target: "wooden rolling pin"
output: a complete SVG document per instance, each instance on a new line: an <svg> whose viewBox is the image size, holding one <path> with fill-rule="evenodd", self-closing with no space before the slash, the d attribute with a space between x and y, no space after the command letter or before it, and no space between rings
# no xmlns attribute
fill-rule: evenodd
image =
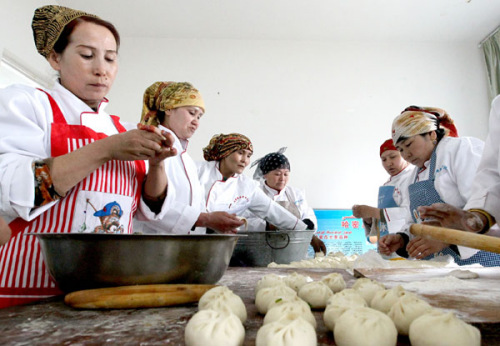
<svg viewBox="0 0 500 346"><path fill-rule="evenodd" d="M145 285L125 286L95 289L83 290L70 293L65 296L64 302L71 307L83 309L117 309L158 307L178 305L189 303L197 302L206 291L217 286L215 285L170 284L158 284L156 285Z"/></svg>
<svg viewBox="0 0 500 346"><path fill-rule="evenodd" d="M500 238L496 237L473 233L441 227L419 224L411 224L410 231L413 235L418 236L435 239L449 244L453 244L496 253L500 253Z"/></svg>

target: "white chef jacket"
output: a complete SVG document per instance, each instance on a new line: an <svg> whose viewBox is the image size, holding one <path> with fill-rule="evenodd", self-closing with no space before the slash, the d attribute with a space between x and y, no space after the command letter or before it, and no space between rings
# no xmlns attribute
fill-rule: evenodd
<svg viewBox="0 0 500 346"><path fill-rule="evenodd" d="M236 174L225 181L219 169L219 162L215 161L207 161L199 164L198 172L201 184L204 186L205 194L205 203L207 212L222 211L241 216L247 210L251 211L262 218L269 221L280 229L289 230L305 230L307 227L303 222L267 196L264 193L259 187L257 182L250 178L242 174Z"/></svg>
<svg viewBox="0 0 500 346"><path fill-rule="evenodd" d="M482 209L494 216L498 223L500 220L500 96L497 96L492 103L489 122L489 132L486 139L484 151L473 183L472 194L465 206L465 210L473 208Z"/></svg>
<svg viewBox="0 0 500 346"><path fill-rule="evenodd" d="M308 204L306 200L304 191L288 185L282 190L278 191L268 186L265 182L265 180L260 180L260 187L265 194L276 202L283 201L287 201L293 203L297 208L300 214L300 220L308 219L313 222L315 229L317 229L317 219L313 209ZM266 221L260 217L248 210L247 210L243 216L248 220L248 229L254 231L266 231Z"/></svg>
<svg viewBox="0 0 500 346"><path fill-rule="evenodd" d="M410 206L403 204L409 200L403 196L408 193L408 185L413 182L412 180L415 175L415 166L410 164L395 176L390 176L389 180L382 185L385 186L394 186L393 198L395 202L399 207L387 208L383 209L385 220L389 233L398 233L406 223L409 216L409 207ZM372 219L372 224L370 225L364 223L365 231L367 235L376 235L376 230L375 223L378 219Z"/></svg>
<svg viewBox="0 0 500 346"><path fill-rule="evenodd" d="M436 190L444 202L459 208L463 208L470 197L472 193L472 188L473 180L480 162L482 153L484 148L484 142L479 139L471 137L445 137L439 143L436 150L435 183L434 184ZM424 169L414 168L418 174L417 181L426 181L429 177L430 160L424 163ZM461 258L464 259L469 258L479 250L458 246ZM407 224L404 228L404 232L409 234L409 227L413 222L410 212L408 214ZM408 194L402 194L405 199L405 205L410 205ZM410 183L411 185L415 180L415 174Z"/></svg>
<svg viewBox="0 0 500 346"><path fill-rule="evenodd" d="M203 189L198 178L197 168L195 163L187 152L188 140L181 140L170 130L162 126L158 126L162 130L171 133L174 138L174 146L177 150L177 155L173 157L167 158L164 162L168 180L167 197L164 206L168 204L168 208L163 208L153 221L145 223L141 222L135 222L134 227L139 230L141 228L144 233L171 234L182 234L205 233L206 229L200 227L192 229L201 212L205 212L204 203L204 196ZM145 214L151 218L152 215Z"/></svg>
<svg viewBox="0 0 500 346"><path fill-rule="evenodd" d="M58 202L56 201L34 209L34 178L32 168L33 161L51 157L51 124L53 120L52 109L48 98L45 93L30 86L16 84L4 88L0 94L0 157L0 214L9 222L18 217L28 221L32 220ZM97 114L86 104L63 86L56 82L51 90L46 91L54 98L69 125L84 125L95 131L110 135L117 134L118 132L111 118L104 110L109 100L104 99L98 107ZM128 130L136 125L123 124Z"/></svg>

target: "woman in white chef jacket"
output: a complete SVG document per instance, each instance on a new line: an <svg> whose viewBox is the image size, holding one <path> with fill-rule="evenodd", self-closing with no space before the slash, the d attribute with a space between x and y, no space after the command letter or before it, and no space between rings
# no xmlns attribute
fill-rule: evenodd
<svg viewBox="0 0 500 346"><path fill-rule="evenodd" d="M393 142L406 160L416 166L414 178L408 188L408 194L411 218L404 232L386 235L379 242L379 251L387 255L397 250L400 255L407 255L419 259L429 259L439 254L448 254L452 256L457 264L462 265L478 263L484 266L495 266L500 265L500 255L465 247L446 244L441 242L420 237L415 237L410 240L409 227L410 223L433 222L429 220L422 220L417 207L445 202L460 208L465 205L471 194L472 181L478 166L484 146L483 142L475 138L467 137L454 138L445 135L449 132L442 126L453 123L447 114L441 114L423 109L405 111L393 120L392 131Z"/></svg>
<svg viewBox="0 0 500 346"><path fill-rule="evenodd" d="M9 87L0 91L0 213L9 223L12 234L11 239L0 248L0 307L22 304L62 293L47 272L37 239L24 235L31 232L55 233L82 232L131 233L133 217L139 205L146 209L147 195L156 198L165 192L167 183L161 162L164 158L175 154L171 147L173 138L151 127L142 126L138 129L127 131L118 118L103 112L108 101L105 97L116 76L119 35L113 25L91 14L59 6L44 6L35 11L32 24L37 50L59 74L59 79L51 89L45 90L19 85ZM151 159L152 170L145 181L145 159ZM145 200L141 199L141 186ZM111 211L105 206L113 206Z"/></svg>
<svg viewBox="0 0 500 346"><path fill-rule="evenodd" d="M406 191L413 173L414 166L409 164L401 155L394 145L392 139L387 139L380 147L380 159L384 168L390 176L389 180L384 183L379 189L377 208L365 205L354 205L352 209L355 217L363 219L366 236L369 237L371 242L377 242L377 226L379 226L379 238L390 233L397 233L405 225L408 212L408 208L403 205L403 195ZM375 237L375 241L371 240Z"/></svg>
<svg viewBox="0 0 500 346"><path fill-rule="evenodd" d="M222 211L241 216L247 209L281 229L288 230L305 230L307 227L305 223L265 195L254 180L242 174L249 163L253 150L252 142L245 136L237 133L221 134L213 136L208 146L203 149L205 161L198 166L199 178L205 189L205 203L207 211Z"/></svg>
<svg viewBox="0 0 500 346"><path fill-rule="evenodd" d="M293 187L288 184L290 176L290 163L287 157L283 154L286 148L282 148L276 152L270 153L252 163L252 166L257 165L253 178L260 182L260 187L265 194L307 224L307 230L313 230L317 228L317 220L313 209L308 205L304 191ZM248 224L248 229L254 231L262 231L275 229L274 225L256 215L250 211L246 211L243 215L247 220ZM315 253L323 252L325 255L327 251L325 244L317 236L313 235L311 243Z"/></svg>
<svg viewBox="0 0 500 346"><path fill-rule="evenodd" d="M244 223L234 215L224 212L206 212L204 200L203 188L198 178L197 167L187 151L189 140L196 131L206 108L200 92L189 83L183 82L155 82L145 90L141 123L156 126L172 135L174 139L174 147L179 155L165 161L165 167L169 181L167 199L171 201L168 209L160 212L155 220L150 222L136 222L135 225L145 233L180 234L205 233L206 227L223 232L233 233Z"/></svg>
<svg viewBox="0 0 500 346"><path fill-rule="evenodd" d="M422 217L427 218L431 218L439 222L441 226L482 234L486 233L493 236L500 236L497 221L500 220L500 95L493 100L490 112L489 125L489 132L486 139L483 153L472 187L472 194L464 208L462 209L449 204L439 203L424 207L420 207L419 211Z"/></svg>

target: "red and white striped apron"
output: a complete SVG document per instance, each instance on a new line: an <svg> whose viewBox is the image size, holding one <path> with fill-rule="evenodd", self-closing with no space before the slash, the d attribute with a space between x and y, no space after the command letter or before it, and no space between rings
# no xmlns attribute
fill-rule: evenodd
<svg viewBox="0 0 500 346"><path fill-rule="evenodd" d="M38 241L35 236L25 236L24 233L68 233L76 230L72 226L75 213L75 206L78 193L84 191L88 194L94 192L100 195L109 196L109 201L125 196L131 201L131 205L122 206L128 218L128 226L124 226L124 233L132 233L132 219L138 206L142 184L145 174L145 165L143 161L120 161L114 160L108 162L92 173L70 190L64 198L32 221L26 221L20 218L13 220L9 225L12 231L12 238L8 243L0 247L0 308L16 305L24 304L62 293L50 276L46 268ZM47 94L52 108L54 120L51 126L51 156L55 157L66 154L97 140L107 137L105 134L96 132L89 128L81 125L69 125L55 101L51 96ZM119 122L119 118L111 115L114 124L119 132L127 131Z"/></svg>

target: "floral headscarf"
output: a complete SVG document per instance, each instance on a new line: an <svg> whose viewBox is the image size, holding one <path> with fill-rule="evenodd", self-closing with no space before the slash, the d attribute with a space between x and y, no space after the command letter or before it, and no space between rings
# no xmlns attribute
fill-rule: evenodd
<svg viewBox="0 0 500 346"><path fill-rule="evenodd" d="M205 112L205 107L203 99L198 90L189 83L185 82L155 82L145 90L143 100L143 107L141 119L141 123L148 125L152 125L157 126L159 123L157 117L157 112L187 106L194 106L199 107Z"/></svg>
<svg viewBox="0 0 500 346"><path fill-rule="evenodd" d="M32 22L32 28L36 47L39 54L47 58L58 40L66 25L75 19L83 16L90 17L99 18L98 16L88 13L61 6L51 5L36 8Z"/></svg>
<svg viewBox="0 0 500 346"><path fill-rule="evenodd" d="M251 142L249 138L241 134L237 133L229 133L231 134L223 135L225 134L214 135L211 139L209 143L203 150L203 155L205 160L210 161L220 161L235 151L244 149L249 150L253 153L253 147Z"/></svg>
<svg viewBox="0 0 500 346"><path fill-rule="evenodd" d="M441 126L449 130L448 136L453 137L458 137L458 132L455 125L453 120L446 111L440 108L434 107L422 107L413 105L408 107L403 111L420 111L432 114L436 116L439 120Z"/></svg>
<svg viewBox="0 0 500 346"><path fill-rule="evenodd" d="M286 169L290 170L290 164L288 158L283 154L287 147L283 147L276 152L270 153L252 163L251 167L258 165L254 173L253 178L256 179L260 179L266 174L276 169Z"/></svg>
<svg viewBox="0 0 500 346"><path fill-rule="evenodd" d="M417 135L426 133L437 130L439 127L439 120L434 114L418 111L405 111L395 118L392 125L392 140L395 145L403 138L408 138ZM447 135L448 129L444 128Z"/></svg>

